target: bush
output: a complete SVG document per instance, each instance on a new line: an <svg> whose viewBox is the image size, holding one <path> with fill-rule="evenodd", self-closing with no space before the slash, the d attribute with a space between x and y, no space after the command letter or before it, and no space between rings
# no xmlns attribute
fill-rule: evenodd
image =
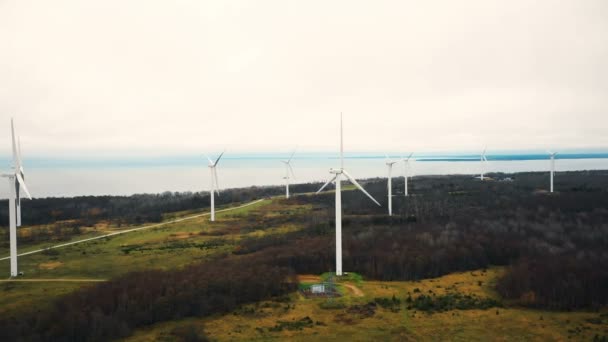
<svg viewBox="0 0 608 342"><path fill-rule="evenodd" d="M400 311L401 307L401 300L397 298L393 295L392 298L381 297L379 298L374 298L374 302L383 308L391 311L396 312Z"/></svg>
<svg viewBox="0 0 608 342"><path fill-rule="evenodd" d="M313 320L308 316L296 321L281 321L279 320L275 326L268 329L269 331L278 332L284 330L284 329L292 331L295 330L302 330L305 328L309 328L313 327Z"/></svg>
<svg viewBox="0 0 608 342"><path fill-rule="evenodd" d="M467 310L478 309L485 310L494 307L502 307L502 303L496 300L489 298L481 298L474 295L465 295L458 293L449 293L449 294L438 296L428 296L423 294L411 300L410 307L421 311L430 312L440 312L452 310Z"/></svg>

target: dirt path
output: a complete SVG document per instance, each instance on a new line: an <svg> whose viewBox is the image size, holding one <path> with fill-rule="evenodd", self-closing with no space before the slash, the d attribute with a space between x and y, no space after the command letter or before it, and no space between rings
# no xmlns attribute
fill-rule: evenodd
<svg viewBox="0 0 608 342"><path fill-rule="evenodd" d="M42 252L46 250L59 248L77 244L86 242L110 237L114 236L147 229L154 228L183 221L205 216L209 216L211 214L208 212L200 214L176 219L156 224L149 225L141 227L124 230L112 233L85 239L66 243L52 246L45 248L19 254L18 253L18 257ZM265 199L260 199L238 206L214 211L217 213L225 212L239 209L253 205L262 201ZM0 257L0 261L7 260L11 257L9 256L1 258Z"/></svg>
<svg viewBox="0 0 608 342"><path fill-rule="evenodd" d="M364 294L362 290L356 286L352 284L348 283L339 283L339 284L344 286L345 287L351 292L354 297L360 297L364 296ZM299 282L320 282L321 280L319 276L313 275L298 275L297 278Z"/></svg>
<svg viewBox="0 0 608 342"><path fill-rule="evenodd" d="M342 283L340 284L347 288L351 291L354 297L360 297L364 296L364 293L359 288L354 285L346 283Z"/></svg>
<svg viewBox="0 0 608 342"><path fill-rule="evenodd" d="M297 278L299 282L320 282L320 277L315 275L298 275Z"/></svg>
<svg viewBox="0 0 608 342"><path fill-rule="evenodd" d="M13 282L104 282L108 280L102 279L3 279L5 280L0 280L0 283Z"/></svg>

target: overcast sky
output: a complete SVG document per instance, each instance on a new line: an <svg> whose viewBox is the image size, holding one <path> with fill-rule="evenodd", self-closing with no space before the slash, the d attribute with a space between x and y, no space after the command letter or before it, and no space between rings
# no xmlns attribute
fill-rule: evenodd
<svg viewBox="0 0 608 342"><path fill-rule="evenodd" d="M283 152L298 144L302 150L330 151L337 148L339 113L344 112L346 149L352 151L435 151L497 149L608 147L608 2L604 0L540 1L310 1L164 1L0 0L0 130L6 133L0 141L0 153L9 153L9 118L14 115L23 143L24 154L39 156L197 153L217 150Z"/></svg>

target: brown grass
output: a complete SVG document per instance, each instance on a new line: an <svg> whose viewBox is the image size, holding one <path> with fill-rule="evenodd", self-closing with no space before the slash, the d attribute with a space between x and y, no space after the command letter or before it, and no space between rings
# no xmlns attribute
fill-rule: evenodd
<svg viewBox="0 0 608 342"><path fill-rule="evenodd" d="M40 268L38 269L48 270L52 270L57 268L61 266L64 263L57 261L52 262L40 263L38 267Z"/></svg>

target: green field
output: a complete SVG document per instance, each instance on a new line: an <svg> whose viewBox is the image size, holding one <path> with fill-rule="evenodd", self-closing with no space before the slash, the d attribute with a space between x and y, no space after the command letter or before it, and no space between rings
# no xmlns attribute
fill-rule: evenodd
<svg viewBox="0 0 608 342"><path fill-rule="evenodd" d="M193 318L161 323L139 330L127 340L134 341L172 340L174 331L181 329L203 330L211 339L221 341L244 340L313 340L336 341L398 340L467 341L473 340L518 341L536 340L541 341L593 340L594 336L608 336L608 315L597 312L555 312L525 309L508 305L486 309L449 310L442 312L425 312L409 308L405 298L422 294L437 296L452 294L472 295L481 298L500 299L493 289L496 278L504 271L501 267L451 274L439 278L404 282L385 282L366 280L356 275L343 279L339 285L342 297L333 299L307 298L299 293L292 293L287 300L268 301L247 305L230 314L205 318ZM274 220L282 215L306 215L311 207L292 204L276 199L270 199L245 208L218 214L216 223L212 223L204 216L149 229L26 256L19 258L20 269L26 273L21 279L108 279L132 271L146 269L171 269L231 253L241 239L272 234L282 234L303 228L296 224L276 224ZM79 282L0 282L0 315L9 316L26 307L44 307L57 297L93 283ZM376 306L372 314L362 314L356 311L377 298L394 298L400 302L391 308ZM300 282L311 284L322 278L317 275L300 275ZM167 219L198 215L197 211L171 214ZM0 263L0 272L8 274L8 259ZM23 250L35 249L41 246L23 246Z"/></svg>

